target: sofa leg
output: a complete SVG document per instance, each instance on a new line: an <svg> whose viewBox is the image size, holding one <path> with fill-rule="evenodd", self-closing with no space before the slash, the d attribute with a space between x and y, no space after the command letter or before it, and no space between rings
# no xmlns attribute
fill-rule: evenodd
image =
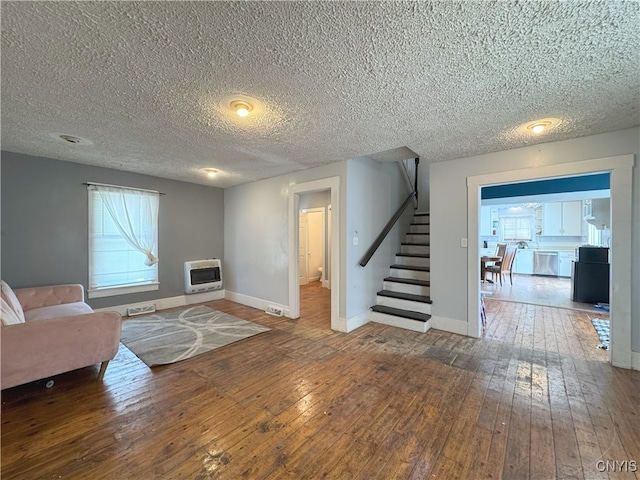
<svg viewBox="0 0 640 480"><path fill-rule="evenodd" d="M108 365L109 363L109 361L106 361L102 362L99 373L97 379L97 381L102 382L103 379Z"/></svg>

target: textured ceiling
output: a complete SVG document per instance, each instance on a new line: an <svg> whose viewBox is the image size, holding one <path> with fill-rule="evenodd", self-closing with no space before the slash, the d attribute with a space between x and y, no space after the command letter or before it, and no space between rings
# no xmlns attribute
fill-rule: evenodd
<svg viewBox="0 0 640 480"><path fill-rule="evenodd" d="M639 2L635 1L576 1L414 2L2 2L2 149L222 187L362 156L391 158L400 151L413 151L428 163L636 126L640 124ZM547 117L561 118L561 125L547 134L535 137L516 131L521 123ZM254 110L248 118L235 117L226 105L235 96L255 98ZM55 138L56 134L72 134L90 142L74 146ZM218 168L221 174L212 181L203 175L201 168Z"/></svg>

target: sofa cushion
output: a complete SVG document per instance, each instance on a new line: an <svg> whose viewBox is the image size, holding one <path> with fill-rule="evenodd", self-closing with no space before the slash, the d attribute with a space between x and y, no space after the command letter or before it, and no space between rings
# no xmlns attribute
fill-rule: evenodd
<svg viewBox="0 0 640 480"><path fill-rule="evenodd" d="M9 308L13 311L15 315L20 321L16 323L25 323L25 318L23 309L15 294L6 282L0 279L0 287L1 293L0 295L7 304ZM4 305L3 307L3 314L4 312Z"/></svg>
<svg viewBox="0 0 640 480"><path fill-rule="evenodd" d="M24 323L24 319L20 319L16 314L4 297L3 295L0 299L1 309L0 313L1 325L13 325L17 324Z"/></svg>
<svg viewBox="0 0 640 480"><path fill-rule="evenodd" d="M74 302L65 304L55 305L37 308L29 310L25 313L25 318L27 322L42 320L52 318L80 315L91 313L94 313L90 306L83 302Z"/></svg>

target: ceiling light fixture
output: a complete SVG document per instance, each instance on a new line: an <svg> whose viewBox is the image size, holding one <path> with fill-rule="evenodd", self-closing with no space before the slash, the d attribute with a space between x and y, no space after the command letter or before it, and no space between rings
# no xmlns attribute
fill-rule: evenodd
<svg viewBox="0 0 640 480"><path fill-rule="evenodd" d="M216 169L210 168L209 168L204 169L204 170L209 178L215 178L218 172Z"/></svg>
<svg viewBox="0 0 640 480"><path fill-rule="evenodd" d="M253 108L252 105L247 102L241 101L233 101L230 105L233 110L235 110L236 114L242 117L247 117Z"/></svg>
<svg viewBox="0 0 640 480"><path fill-rule="evenodd" d="M532 133L538 135L544 132L547 128L551 126L552 123L548 121L542 121L544 122L539 122L531 124L526 128L531 129Z"/></svg>
<svg viewBox="0 0 640 480"><path fill-rule="evenodd" d="M547 132L552 129L558 126L561 122L561 120L557 118L545 118L525 123L521 125L517 128L517 131L523 134L534 135L540 135Z"/></svg>

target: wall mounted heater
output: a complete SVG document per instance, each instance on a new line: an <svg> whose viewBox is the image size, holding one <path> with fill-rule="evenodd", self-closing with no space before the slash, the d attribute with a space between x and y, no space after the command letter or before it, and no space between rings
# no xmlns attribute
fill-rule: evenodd
<svg viewBox="0 0 640 480"><path fill-rule="evenodd" d="M205 292L222 288L222 284L221 263L219 259L205 259L207 260L188 261L184 263L185 293L190 294Z"/></svg>

